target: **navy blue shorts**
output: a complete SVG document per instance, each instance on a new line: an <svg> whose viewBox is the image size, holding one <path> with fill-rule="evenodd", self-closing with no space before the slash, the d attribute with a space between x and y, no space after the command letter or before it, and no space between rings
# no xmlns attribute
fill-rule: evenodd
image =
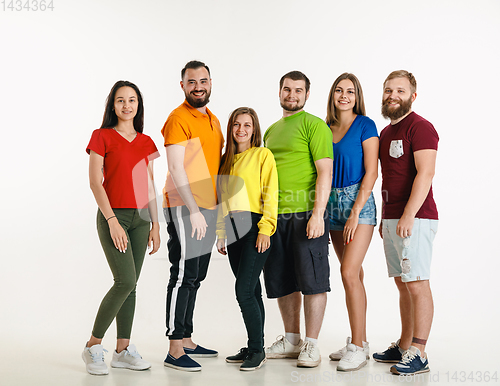
<svg viewBox="0 0 500 386"><path fill-rule="evenodd" d="M264 268L264 276L267 298L279 298L301 290L303 295L311 295L330 291L329 277L330 273L328 257L329 229L329 222L326 210L324 219L325 229L324 234L318 238L308 239L306 235L306 225L313 211L278 215L277 229L273 236L273 246Z"/></svg>

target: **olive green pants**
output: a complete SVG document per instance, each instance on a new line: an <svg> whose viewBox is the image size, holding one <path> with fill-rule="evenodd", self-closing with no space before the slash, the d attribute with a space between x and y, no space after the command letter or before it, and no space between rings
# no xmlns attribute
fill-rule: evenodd
<svg viewBox="0 0 500 386"><path fill-rule="evenodd" d="M136 285L142 266L147 246L150 228L150 222L140 217L138 209L113 209L120 224L126 233L128 242L126 252L122 253L115 246L111 237L108 223L99 209L97 215L97 229L99 238L114 279L114 284L102 300L94 324L92 335L101 340L115 317L116 318L117 334L117 339L130 339L135 308L136 294Z"/></svg>

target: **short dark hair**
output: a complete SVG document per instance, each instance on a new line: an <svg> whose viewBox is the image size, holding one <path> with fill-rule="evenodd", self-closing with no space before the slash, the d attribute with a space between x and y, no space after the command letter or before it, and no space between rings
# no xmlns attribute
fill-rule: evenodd
<svg viewBox="0 0 500 386"><path fill-rule="evenodd" d="M301 72L296 70L288 73L283 76L280 80L280 90L282 89L283 85L285 79L288 78L295 81L300 80L304 80L305 82L305 89L306 93L309 91L310 87L310 82L307 76Z"/></svg>
<svg viewBox="0 0 500 386"><path fill-rule="evenodd" d="M114 105L116 92L122 87L131 87L136 92L138 100L137 112L134 118L133 122L134 128L137 132L141 133L143 132L144 118L144 111L143 100L142 95L138 87L133 83L128 81L120 80L115 83L112 88L106 100L106 105L102 123L100 128L111 128L115 127L118 123L118 118L114 110Z"/></svg>
<svg viewBox="0 0 500 386"><path fill-rule="evenodd" d="M183 80L185 73L187 69L197 69L203 67L208 71L210 77L210 71L208 66L204 63L200 61L194 60L189 62L188 62L181 71L181 80Z"/></svg>

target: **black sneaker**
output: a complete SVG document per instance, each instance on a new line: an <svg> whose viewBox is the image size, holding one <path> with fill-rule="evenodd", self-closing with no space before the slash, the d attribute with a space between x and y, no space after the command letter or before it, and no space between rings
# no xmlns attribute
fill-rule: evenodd
<svg viewBox="0 0 500 386"><path fill-rule="evenodd" d="M241 348L237 354L230 356L226 357L226 362L231 363L240 363L244 362L244 360L248 353L248 348L246 347L242 348Z"/></svg>
<svg viewBox="0 0 500 386"><path fill-rule="evenodd" d="M402 360L402 355L404 352L399 346L400 339L396 343L392 342L390 347L386 350L382 352L372 354L375 361L387 363L398 363Z"/></svg>
<svg viewBox="0 0 500 386"><path fill-rule="evenodd" d="M245 371L250 371L258 369L264 364L267 360L265 352L261 352L257 353L253 352L249 352L246 357L244 361L240 367L240 370Z"/></svg>

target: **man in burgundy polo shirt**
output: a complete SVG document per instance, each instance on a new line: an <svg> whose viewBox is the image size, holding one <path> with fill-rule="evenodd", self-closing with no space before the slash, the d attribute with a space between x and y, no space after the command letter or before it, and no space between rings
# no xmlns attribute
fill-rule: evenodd
<svg viewBox="0 0 500 386"><path fill-rule="evenodd" d="M380 233L383 239L389 277L394 277L400 296L400 309L402 328L400 339L385 351L372 355L376 361L397 363L390 368L392 373L403 375L416 374L429 371L427 356L424 350L430 331L433 315L433 301L429 282L433 240L437 231L438 219L438 212L433 198L432 181L434 175L439 137L432 124L412 111L412 104L416 98L416 81L412 73L403 70L392 72L385 81L382 102L382 115L392 121L381 133L379 156L381 161L383 206Z"/></svg>

